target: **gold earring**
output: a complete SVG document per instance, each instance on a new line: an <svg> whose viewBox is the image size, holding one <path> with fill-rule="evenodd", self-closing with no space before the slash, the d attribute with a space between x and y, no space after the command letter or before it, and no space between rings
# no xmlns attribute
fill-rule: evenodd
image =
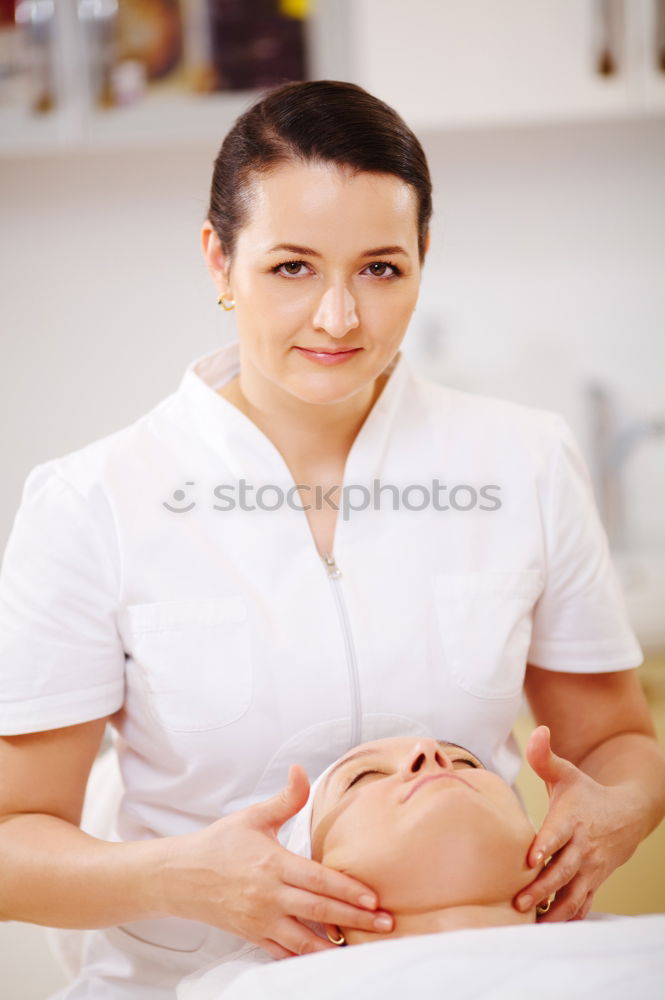
<svg viewBox="0 0 665 1000"><path fill-rule="evenodd" d="M217 304L221 306L226 311L232 310L235 306L235 300L231 299L227 305L225 298L226 293L224 293L217 299Z"/></svg>
<svg viewBox="0 0 665 1000"><path fill-rule="evenodd" d="M556 896L556 892L552 892L545 903L540 903L536 908L536 913L538 916L542 916L549 912L551 906L554 901Z"/></svg>
<svg viewBox="0 0 665 1000"><path fill-rule="evenodd" d="M334 945L341 946L346 944L346 940L344 934L338 929L340 935L338 939L332 937L329 930L326 930L326 935L329 941Z"/></svg>

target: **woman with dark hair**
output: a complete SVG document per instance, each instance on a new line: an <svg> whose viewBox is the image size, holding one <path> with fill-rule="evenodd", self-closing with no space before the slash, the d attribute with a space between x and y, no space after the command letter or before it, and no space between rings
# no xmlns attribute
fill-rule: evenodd
<svg viewBox="0 0 665 1000"><path fill-rule="evenodd" d="M585 916L596 888L658 822L665 808L665 766L635 672L642 654L630 628L583 463L567 426L556 414L448 389L412 375L400 348L416 303L429 239L431 188L425 156L417 139L391 108L352 84L314 81L283 85L259 101L235 122L217 158L201 243L221 307L236 314L238 341L191 362L177 391L131 426L76 452L38 466L30 473L5 556L1 581L0 834L0 917L85 930L80 973L61 998L173 998L176 981L205 962L231 953L244 938L278 958L331 947L306 924L314 920L363 932L390 933L394 922L372 885L287 851L278 841L308 795L303 773L286 769L295 760L316 774L361 741L437 731L474 750L510 784L520 765L511 730L525 691L535 715L553 734L531 763L551 788L550 810L528 853L534 878L513 902L525 914L558 891L547 920ZM109 721L124 791L109 830L79 829L86 782Z"/></svg>

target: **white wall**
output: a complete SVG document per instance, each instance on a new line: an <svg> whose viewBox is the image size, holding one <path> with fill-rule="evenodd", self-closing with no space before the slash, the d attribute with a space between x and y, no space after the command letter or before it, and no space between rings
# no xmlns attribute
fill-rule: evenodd
<svg viewBox="0 0 665 1000"><path fill-rule="evenodd" d="M422 297L413 323L414 347L435 366L442 379L463 387L561 411L573 425L588 460L592 462L586 389L589 380L598 380L614 393L621 420L665 417L665 124L663 120L455 132L425 138L437 192L435 240ZM665 544L665 436L644 439L628 458L624 470L626 534L629 545Z"/></svg>
<svg viewBox="0 0 665 1000"><path fill-rule="evenodd" d="M661 122L637 122L457 132L423 137L430 158L436 193L433 244L426 268L421 297L406 344L415 363L455 385L557 409L569 418L586 448L583 385L590 375L601 379L616 392L627 418L665 413L665 125ZM0 162L0 345L0 451L4 481L0 499L0 548L4 547L25 475L35 463L77 447L134 419L175 387L187 362L230 336L234 317L220 311L200 254L198 230L205 211L215 139L208 148ZM630 535L635 542L665 545L665 442L645 441L628 463ZM0 932L0 957L13 998L35 1000L62 982L53 962L43 957L42 931L8 924ZM43 978L30 971L37 963Z"/></svg>
<svg viewBox="0 0 665 1000"><path fill-rule="evenodd" d="M463 131L424 136L436 190L433 243L406 348L417 364L452 384L557 409L567 416L587 448L583 387L588 376L598 377L614 390L628 418L665 413L665 124L662 120ZM35 463L63 453L127 423L176 387L186 364L232 334L234 318L220 311L199 250L199 227L206 208L210 169L221 134L207 148L103 153L0 162L2 365L0 377L0 428L4 486L0 499L0 547L4 547L25 475ZM665 544L665 439L644 441L628 461L630 530L633 541Z"/></svg>

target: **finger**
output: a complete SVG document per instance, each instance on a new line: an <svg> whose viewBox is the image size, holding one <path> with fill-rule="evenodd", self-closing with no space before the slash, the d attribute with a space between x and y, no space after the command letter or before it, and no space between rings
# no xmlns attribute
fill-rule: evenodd
<svg viewBox="0 0 665 1000"><path fill-rule="evenodd" d="M302 920L308 920L316 923L347 927L381 934L393 930L393 917L385 911L369 911L357 908L334 899L295 888L289 888L280 895L280 904L286 912Z"/></svg>
<svg viewBox="0 0 665 1000"><path fill-rule="evenodd" d="M273 941L294 955L310 954L315 952L328 950L337 947L295 919L290 917L284 917L277 922L273 934Z"/></svg>
<svg viewBox="0 0 665 1000"><path fill-rule="evenodd" d="M591 909L593 903L594 895L594 891L589 891L585 900L582 906L573 919L576 920L582 920L587 917Z"/></svg>
<svg viewBox="0 0 665 1000"><path fill-rule="evenodd" d="M294 952L288 951L276 942L269 939L265 939L259 943L261 948L262 948L275 959L280 959L294 957Z"/></svg>
<svg viewBox="0 0 665 1000"><path fill-rule="evenodd" d="M292 765L289 769L287 783L283 789L276 795L264 801L251 806L248 810L253 821L260 827L270 827L275 831L302 809L306 803L309 795L309 781L306 773L303 768L298 765Z"/></svg>
<svg viewBox="0 0 665 1000"><path fill-rule="evenodd" d="M361 882L347 875L308 859L301 858L284 850L285 866L282 872L283 881L294 888L308 890L318 896L323 896L374 911L378 906L378 899L376 893Z"/></svg>
<svg viewBox="0 0 665 1000"><path fill-rule="evenodd" d="M563 850L572 840L575 828L574 823L570 815L561 815L559 810L555 808L547 814L541 828L534 839L529 850L527 861L530 867L535 867L542 863L549 857L553 857Z"/></svg>
<svg viewBox="0 0 665 1000"><path fill-rule="evenodd" d="M538 726L531 734L527 742L526 755L528 762L532 769L548 786L550 794L553 786L571 773L572 764L563 758L556 755L551 748L550 729L546 726Z"/></svg>
<svg viewBox="0 0 665 1000"><path fill-rule="evenodd" d="M579 872L581 863L581 851L576 845L571 843L557 855L556 859L531 883L524 888L515 898L514 905L521 912L525 912L535 905L545 900L554 892L558 893L574 879Z"/></svg>

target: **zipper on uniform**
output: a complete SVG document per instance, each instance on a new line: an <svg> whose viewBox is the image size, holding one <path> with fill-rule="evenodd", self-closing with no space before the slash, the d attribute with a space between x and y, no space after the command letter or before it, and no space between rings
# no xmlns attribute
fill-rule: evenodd
<svg viewBox="0 0 665 1000"><path fill-rule="evenodd" d="M356 654L353 642L349 620L341 588L341 572L332 554L326 554L322 556L332 588L342 628L346 653L351 699L351 747L360 743L361 705L360 688Z"/></svg>

